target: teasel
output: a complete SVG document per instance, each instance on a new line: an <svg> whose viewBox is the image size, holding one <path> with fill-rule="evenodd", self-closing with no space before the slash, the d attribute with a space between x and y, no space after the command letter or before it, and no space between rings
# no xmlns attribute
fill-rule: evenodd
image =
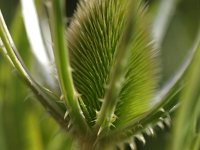
<svg viewBox="0 0 200 150"><path fill-rule="evenodd" d="M31 76L20 57L8 31L2 16L0 16L0 26L1 48L5 55L24 81L29 86L43 106L54 118L62 128L68 132L79 144L79 149L113 149L121 144L128 143L131 149L135 148L134 138L145 144L144 134L153 135L155 125L163 129L166 125L170 125L170 114L178 103L174 97L179 95L185 85L183 81L185 75L197 50L195 46L187 60L174 77L167 85L160 89L158 87L160 72L159 50L149 31L150 26L147 20L145 4L138 0L81 0L68 28L64 25L63 7L64 1L54 0L43 0L49 21L48 27L51 35L53 55L50 59L56 71L52 77L51 70L47 71L45 75L51 77L47 79L54 80L54 85L50 84L44 86ZM45 67L49 67L48 64L41 61ZM22 4L26 2L22 0Z"/></svg>

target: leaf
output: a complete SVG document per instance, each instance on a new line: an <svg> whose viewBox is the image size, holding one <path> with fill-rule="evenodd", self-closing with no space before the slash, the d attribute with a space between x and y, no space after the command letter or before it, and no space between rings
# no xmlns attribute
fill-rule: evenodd
<svg viewBox="0 0 200 150"><path fill-rule="evenodd" d="M156 43L160 46L161 46L164 38L168 29L170 22L173 16L177 6L180 0L170 0L166 1L161 1L160 4L159 9L154 22L153 27L153 32L152 30L154 38L157 42Z"/></svg>
<svg viewBox="0 0 200 150"><path fill-rule="evenodd" d="M22 11L23 19L25 26L28 37L32 48L32 50L34 54L40 63L42 65L45 67L49 66L50 60L50 59L48 56L47 51L45 48L42 37L39 25L38 17L36 11L35 5L33 0L28 1L24 0L21 0L22 7Z"/></svg>
<svg viewBox="0 0 200 150"><path fill-rule="evenodd" d="M173 135L174 139L173 144L171 149L174 150L181 149L185 150L190 149L194 149L191 147L195 146L193 142L197 136L199 134L197 121L198 121L200 114L199 107L200 109L200 72L199 68L200 64L200 31L199 29L197 44L196 43L197 52L193 59L192 64L188 72L186 78L187 76L188 81L185 88L184 89L182 95L182 101L181 106L177 114L176 121L175 119L174 133ZM195 143L199 145L199 141ZM200 148L199 146L195 148L198 149Z"/></svg>
<svg viewBox="0 0 200 150"><path fill-rule="evenodd" d="M166 20L167 25L163 25L166 27L159 27L164 29L163 34L161 39L157 39L161 42L160 44L161 48L162 70L162 79L161 84L163 85L168 82L169 79L173 77L173 76L184 61L192 45L194 40L195 40L199 24L199 15L200 11L199 6L199 1L193 0L190 1L184 0L179 1L180 0L175 0L173 2L169 0L169 2L176 3L176 1L178 1L178 3L177 4L172 4L172 7L176 7L171 10L169 9L168 15L169 13L170 15L167 22ZM162 8L158 8L161 10L157 13L162 17L159 18L165 18L164 12L163 14L162 12ZM163 3L167 3L164 1L160 2ZM163 5L165 4L160 4ZM156 25L155 28L156 30Z"/></svg>
<svg viewBox="0 0 200 150"><path fill-rule="evenodd" d="M22 8L22 13L17 13L23 16L23 20L22 23L24 23L29 42L31 46L31 50L34 55L36 59L32 59L38 64L38 70L41 70L39 74L36 73L36 70L34 73L37 75L33 77L38 81L42 81L41 82L46 85L53 90L57 89L56 88L56 84L58 84L53 73L54 67L53 69L53 64L52 66L54 60L53 55L53 51L51 45L49 46L46 45L47 40L51 41L50 33L48 24L45 22L47 18L43 17L40 24L39 20L39 16L38 16L36 11L36 7L33 0L28 1L24 0L21 0ZM44 30L44 25L45 27L46 30ZM46 33L44 35L43 31L44 32ZM42 16L40 13L40 17Z"/></svg>

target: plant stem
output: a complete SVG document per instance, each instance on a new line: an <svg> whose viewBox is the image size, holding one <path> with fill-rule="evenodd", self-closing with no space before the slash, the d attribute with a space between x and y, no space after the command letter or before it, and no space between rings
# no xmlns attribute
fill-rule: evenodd
<svg viewBox="0 0 200 150"><path fill-rule="evenodd" d="M73 125L76 126L82 135L87 134L89 130L89 128L85 120L78 102L78 96L74 87L72 77L70 65L69 60L69 55L65 40L65 31L64 26L62 9L61 4L62 0L52 0L52 3L49 5L51 6L50 17L51 17L52 37L54 45L54 52L57 69L61 90L65 99L67 107L69 111L69 114L71 117Z"/></svg>
<svg viewBox="0 0 200 150"><path fill-rule="evenodd" d="M99 128L98 135L99 135L104 129L106 133L107 131L114 121L113 120L115 118L114 111L115 113L115 108L117 104L120 91L121 90L124 79L126 67L128 63L127 59L130 52L130 50L129 45L132 37L133 29L135 21L133 15L132 17L133 11L136 3L134 0L130 2L129 1L128 9L125 15L126 17L127 15L126 21L126 25L124 26L124 30L121 37L120 42L116 51L112 68L111 67L110 81L108 85L108 89L106 91L104 100L100 111L98 116L97 117L96 128Z"/></svg>

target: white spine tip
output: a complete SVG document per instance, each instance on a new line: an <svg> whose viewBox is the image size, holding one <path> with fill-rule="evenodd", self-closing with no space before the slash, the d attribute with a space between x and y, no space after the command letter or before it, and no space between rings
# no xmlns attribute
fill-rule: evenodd
<svg viewBox="0 0 200 150"><path fill-rule="evenodd" d="M64 116L64 120L68 117L69 113L70 112L66 111Z"/></svg>
<svg viewBox="0 0 200 150"><path fill-rule="evenodd" d="M157 124L159 128L160 127L162 129L164 129L164 125L163 122L159 121Z"/></svg>
<svg viewBox="0 0 200 150"><path fill-rule="evenodd" d="M69 72L74 72L74 69L72 67L68 67Z"/></svg>
<svg viewBox="0 0 200 150"><path fill-rule="evenodd" d="M154 136L155 135L154 131L152 127L148 127L146 131L147 135L150 136Z"/></svg>
<svg viewBox="0 0 200 150"><path fill-rule="evenodd" d="M101 102L104 102L104 99L102 98L97 99Z"/></svg>
<svg viewBox="0 0 200 150"><path fill-rule="evenodd" d="M110 123L109 126L110 127L116 128L116 126L112 123Z"/></svg>
<svg viewBox="0 0 200 150"><path fill-rule="evenodd" d="M142 134L138 134L134 136L145 145L146 143L146 141L143 135Z"/></svg>
<svg viewBox="0 0 200 150"><path fill-rule="evenodd" d="M64 95L61 95L60 98L61 101L64 100Z"/></svg>
<svg viewBox="0 0 200 150"><path fill-rule="evenodd" d="M131 150L136 150L136 146L135 142L131 142L133 143L129 143L129 146Z"/></svg>
<svg viewBox="0 0 200 150"><path fill-rule="evenodd" d="M74 95L76 96L74 97L81 97L81 94L79 92L75 91Z"/></svg>
<svg viewBox="0 0 200 150"><path fill-rule="evenodd" d="M101 126L100 129L98 131L97 135L98 137L101 133L103 129L102 128Z"/></svg>
<svg viewBox="0 0 200 150"><path fill-rule="evenodd" d="M69 123L67 127L68 129L72 126L72 122L70 120Z"/></svg>
<svg viewBox="0 0 200 150"><path fill-rule="evenodd" d="M164 123L169 127L171 127L171 119L172 118L168 117L164 119Z"/></svg>

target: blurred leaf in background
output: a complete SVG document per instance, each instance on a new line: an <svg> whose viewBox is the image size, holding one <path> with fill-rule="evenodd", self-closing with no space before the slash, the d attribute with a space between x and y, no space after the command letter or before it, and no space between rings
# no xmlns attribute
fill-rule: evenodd
<svg viewBox="0 0 200 150"><path fill-rule="evenodd" d="M163 14L165 10L170 8L166 8L171 4L174 8L170 12L170 16L168 20L169 22L160 45L161 55L162 71L162 75L161 86L165 84L169 79L173 77L173 76L177 70L185 60L195 41L198 34L198 30L200 26L200 1L196 0L171 0L167 1L161 0L149 0L149 8L148 10L151 17L157 15L157 19L163 19ZM147 136L147 144L144 146L140 146L139 149L151 150L154 149L169 149L169 141L173 141L171 133L171 128L167 128L163 131L159 130L161 129L156 129L157 135L153 138ZM174 112L172 115L172 127L175 117L174 119ZM179 96L174 98L180 99ZM158 31L158 28L153 29ZM187 80L190 78L187 76Z"/></svg>

